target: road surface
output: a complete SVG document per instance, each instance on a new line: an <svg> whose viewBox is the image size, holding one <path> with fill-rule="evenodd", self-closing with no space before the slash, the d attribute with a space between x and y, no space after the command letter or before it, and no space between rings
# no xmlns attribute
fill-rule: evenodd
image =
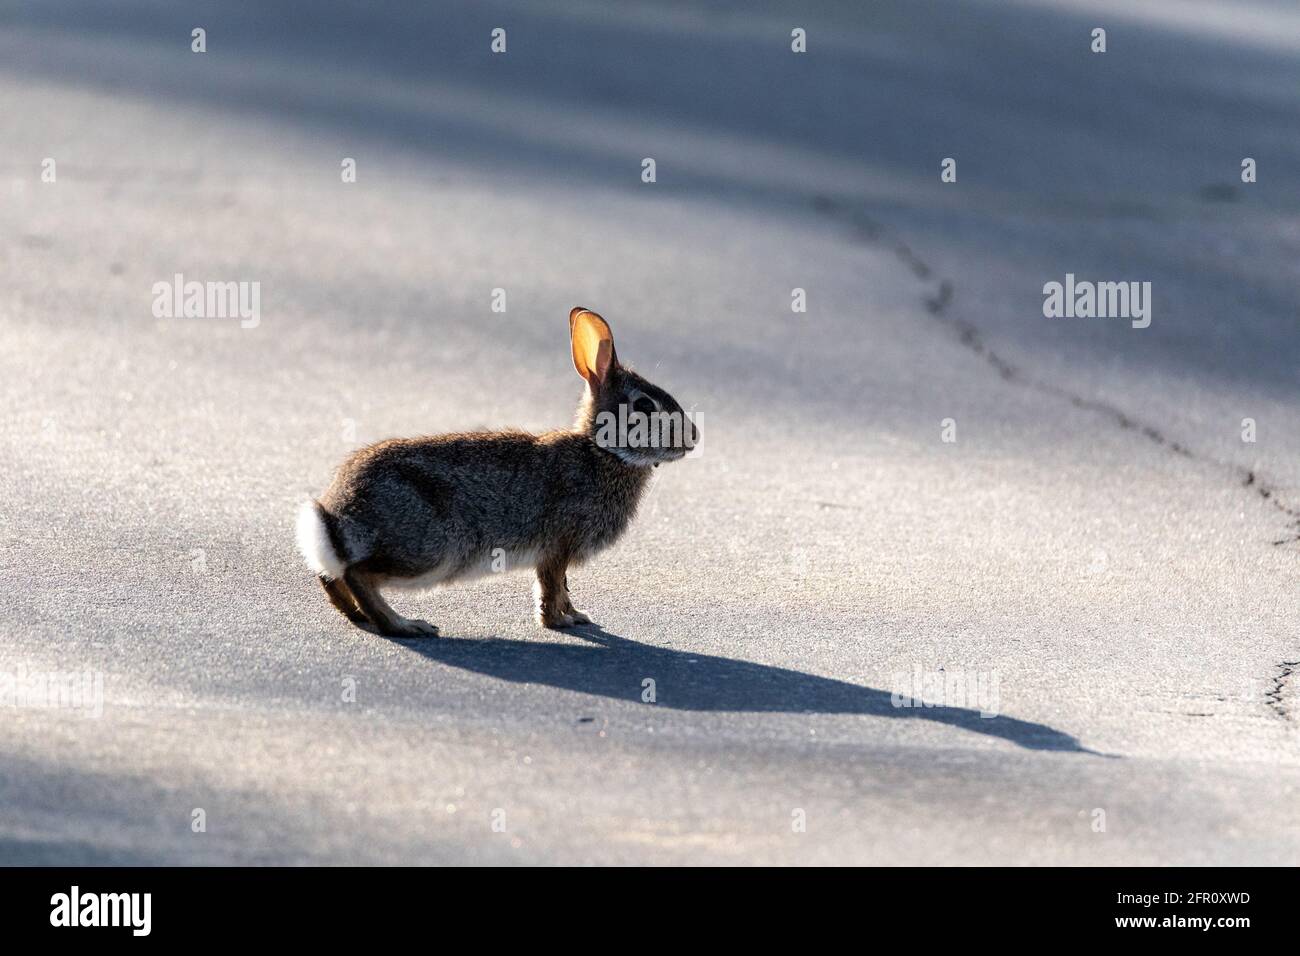
<svg viewBox="0 0 1300 956"><path fill-rule="evenodd" d="M0 719L0 863L1300 863L1300 596L1295 585L1300 547L1300 15L1291 3L954 2L609 4L552 0L432 4L83 2L54 6L0 1L0 659L10 684L75 673L102 680L101 707L39 706L11 695ZM610 320L620 356L699 414L700 456L660 469L637 522L620 546L570 576L575 599L600 625L556 634L532 626L528 576L506 575L394 602L442 627L439 641L389 641L354 630L330 608L293 548L293 510L353 447L388 436L510 425L542 430L568 422L582 386L568 359L567 313L581 303ZM1044 318L1043 285L1066 278L1152 283L1150 327L1119 318ZM184 279L259 284L258 321L155 316L154 285Z"/></svg>

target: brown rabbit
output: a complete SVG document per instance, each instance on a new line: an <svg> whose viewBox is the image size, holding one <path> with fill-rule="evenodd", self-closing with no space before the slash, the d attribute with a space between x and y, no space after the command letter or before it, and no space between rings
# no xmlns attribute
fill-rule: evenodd
<svg viewBox="0 0 1300 956"><path fill-rule="evenodd" d="M581 307L571 310L569 321L574 365L587 384L573 428L536 435L518 431L478 432L382 441L351 454L319 500L303 502L297 521L297 545L335 607L353 622L392 636L438 636L436 626L396 614L380 594L382 588L418 589L512 567L531 566L536 569L536 620L551 629L590 622L570 601L565 571L616 541L634 515L652 466L683 457L698 440L698 431L672 396L618 363L608 324L598 315Z"/></svg>

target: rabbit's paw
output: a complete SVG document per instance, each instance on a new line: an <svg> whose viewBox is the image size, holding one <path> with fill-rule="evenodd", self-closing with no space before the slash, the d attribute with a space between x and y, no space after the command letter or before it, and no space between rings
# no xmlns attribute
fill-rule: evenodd
<svg viewBox="0 0 1300 956"><path fill-rule="evenodd" d="M390 636L420 638L441 636L438 627L423 620L403 618L395 623L390 632Z"/></svg>
<svg viewBox="0 0 1300 956"><path fill-rule="evenodd" d="M567 616L571 618L573 624L588 624L592 623L592 619L585 613L570 607L567 611Z"/></svg>
<svg viewBox="0 0 1300 956"><path fill-rule="evenodd" d="M536 620L539 626L550 629L560 629L570 627L577 623L573 614L565 613L549 613L539 612L536 616Z"/></svg>

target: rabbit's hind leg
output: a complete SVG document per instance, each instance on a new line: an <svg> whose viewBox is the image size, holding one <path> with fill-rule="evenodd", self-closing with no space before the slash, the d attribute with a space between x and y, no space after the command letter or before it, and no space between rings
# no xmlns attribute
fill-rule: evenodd
<svg viewBox="0 0 1300 956"><path fill-rule="evenodd" d="M360 609L380 633L386 636L403 637L438 637L440 632L437 627L425 621L405 618L392 609L378 591L374 580L357 571L350 569L344 573L344 581Z"/></svg>
<svg viewBox="0 0 1300 956"><path fill-rule="evenodd" d="M360 609L356 600L342 579L331 579L321 574L318 579L323 587L331 604L352 622L358 625L364 625L370 623L368 618Z"/></svg>

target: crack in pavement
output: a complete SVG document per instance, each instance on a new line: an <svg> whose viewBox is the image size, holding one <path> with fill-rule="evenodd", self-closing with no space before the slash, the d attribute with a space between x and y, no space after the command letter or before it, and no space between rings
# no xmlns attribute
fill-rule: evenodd
<svg viewBox="0 0 1300 956"><path fill-rule="evenodd" d="M1268 705L1275 710L1281 717L1286 718L1290 712L1284 699L1284 692L1296 667L1300 665L1300 660L1296 661L1284 661L1279 664L1279 673L1272 678L1272 687L1265 694Z"/></svg>
<svg viewBox="0 0 1300 956"><path fill-rule="evenodd" d="M887 247L920 281L934 283L934 292L924 298L925 310L939 322L954 331L962 345L987 362L1004 381L1069 402L1072 406L1107 417L1122 429L1137 433L1175 455L1231 472L1243 486L1271 505L1285 517L1288 534L1270 542L1275 548L1300 541L1300 508L1281 500L1276 485L1264 479L1252 469L1199 454L1151 424L1138 419L1118 406L1102 400L1088 398L1057 385L1036 380L986 344L978 327L969 321L952 315L949 308L955 298L955 285L950 279L942 277L903 240L874 218L824 195L816 195L812 204L816 212L848 224L861 242Z"/></svg>
<svg viewBox="0 0 1300 956"><path fill-rule="evenodd" d="M924 298L925 309L931 316L954 331L962 345L987 362L1003 380L1068 402L1076 408L1094 412L1110 419L1122 429L1138 433L1160 447L1182 457L1228 471L1237 477L1242 487L1251 489L1286 517L1288 535L1270 543L1276 547L1300 541L1300 509L1283 501L1275 485L1261 478L1254 470L1197 453L1152 425L1136 418L1111 403L1082 396L1060 386L1033 379L986 344L977 325L949 313L949 308L955 296L955 286L951 280L940 276L903 240L892 235L886 227L861 211L848 208L826 196L816 196L812 205L819 213L848 222L861 242L888 247L922 281L935 283L934 293ZM1283 693L1300 661L1283 661L1265 696L1266 704L1284 719L1290 715Z"/></svg>

